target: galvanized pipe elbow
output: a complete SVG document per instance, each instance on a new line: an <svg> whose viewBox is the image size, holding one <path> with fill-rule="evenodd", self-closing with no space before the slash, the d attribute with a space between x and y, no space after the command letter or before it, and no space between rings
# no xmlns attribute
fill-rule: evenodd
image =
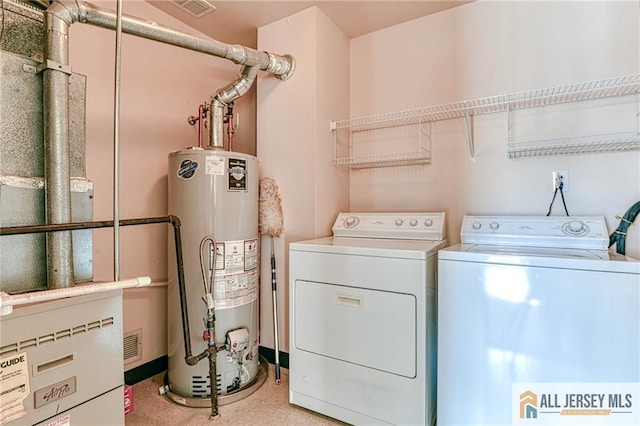
<svg viewBox="0 0 640 426"><path fill-rule="evenodd" d="M63 21L68 26L77 21L78 13L79 8L77 2L66 1L60 0L56 0L44 11L45 17L51 18L54 17L58 19Z"/></svg>
<svg viewBox="0 0 640 426"><path fill-rule="evenodd" d="M226 86L218 90L214 98L225 104L227 104L244 95L251 87L257 76L258 70L257 66L243 66L236 79L231 82Z"/></svg>

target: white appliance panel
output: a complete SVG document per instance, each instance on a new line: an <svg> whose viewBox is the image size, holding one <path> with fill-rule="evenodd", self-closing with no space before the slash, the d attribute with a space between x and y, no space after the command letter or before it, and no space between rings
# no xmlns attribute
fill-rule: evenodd
<svg viewBox="0 0 640 426"><path fill-rule="evenodd" d="M446 241L401 240L369 238L333 237L327 237L311 240L301 241L295 242L297 250L314 251L312 252L362 256L369 256L386 258L409 259L415 259L424 260L431 253L446 246Z"/></svg>
<svg viewBox="0 0 640 426"><path fill-rule="evenodd" d="M416 313L416 299L413 295L313 282L297 279L294 283L295 310L292 314L296 325L293 343L297 349L402 376L413 379L416 375Z"/></svg>
<svg viewBox="0 0 640 426"><path fill-rule="evenodd" d="M446 241L414 241L366 238L327 237L290 244L290 370L290 402L352 424L435 424L436 350L436 281L437 249L446 246ZM361 308L336 305L336 291L345 289L361 298ZM347 348L335 346L352 340L357 343ZM406 370L413 359L415 373ZM340 319L341 308L349 313ZM413 323L408 315L407 310L413 311ZM348 297L341 302L350 303ZM333 333L326 334L324 327Z"/></svg>
<svg viewBox="0 0 640 426"><path fill-rule="evenodd" d="M470 253L481 253L493 255L520 256L529 256L550 257L564 259L597 259L608 260L609 256L607 252L586 250L570 249L531 247L509 246L479 245L468 245L463 249Z"/></svg>
<svg viewBox="0 0 640 426"><path fill-rule="evenodd" d="M573 217L543 216L464 216L461 228L461 243L473 244L513 245L522 246L576 248L602 250L607 250L609 238L606 223L602 217Z"/></svg>
<svg viewBox="0 0 640 426"><path fill-rule="evenodd" d="M640 274L640 261L608 251L531 247L507 246L495 245L459 244L444 248L439 251L439 258L468 262L494 263L566 269L575 269L636 274Z"/></svg>
<svg viewBox="0 0 640 426"><path fill-rule="evenodd" d="M95 398L89 400L64 412L60 413L37 424L39 426L44 426L59 425L63 426L80 425L102 425L107 426L122 425L126 424L123 404L124 396L124 386L120 386L110 391ZM19 424L16 420L15 425ZM13 426L14 422L9 424Z"/></svg>
<svg viewBox="0 0 640 426"><path fill-rule="evenodd" d="M435 375L426 373L427 383L422 378L425 372L419 370L419 378L410 379L400 376L322 356L300 351L294 359L290 357L289 384L290 403L301 406L354 425L432 425L431 419L435 420L435 392L430 390L435 388ZM434 351L418 352L435 366L435 347Z"/></svg>
<svg viewBox="0 0 640 426"><path fill-rule="evenodd" d="M334 237L343 237L378 238L403 239L434 240L441 240L445 238L444 229L445 213L340 213L337 218L332 229Z"/></svg>
<svg viewBox="0 0 640 426"><path fill-rule="evenodd" d="M436 262L436 253L432 253L429 258L424 260L408 259L398 259L391 257L378 257L336 254L328 252L307 252L304 247L300 248L296 243L291 243L290 248L290 282L293 283L297 279L376 290L412 294L422 298L429 286L424 283L431 277L426 265ZM422 285L417 285L416 280L421 280ZM296 275L291 274L296 271Z"/></svg>
<svg viewBox="0 0 640 426"><path fill-rule="evenodd" d="M106 418L124 421L123 392L124 373L123 366L122 297L122 289L85 295L14 307L13 313L0 318L0 359L25 354L28 367L28 386L30 395L22 401L27 415L9 422L13 425L32 425L46 420L63 412L71 413L71 419L78 419L73 413L92 410L113 412ZM56 393L53 402L46 393L56 388L64 390ZM112 396L104 396L113 391L119 394L116 405ZM91 401L99 401L87 407L83 406Z"/></svg>
<svg viewBox="0 0 640 426"><path fill-rule="evenodd" d="M513 412L512 383L601 383L640 382L640 261L595 248L601 243L585 244L584 235L560 236L558 229L544 230L544 226L555 223L556 219L537 221L535 217L530 227L522 218L487 217L464 217L463 243L441 250L438 255L438 425L511 425ZM512 239L510 245L500 236L493 235L489 223L495 229L507 229L494 223L508 223ZM602 218L582 219L591 232L605 222ZM481 222L484 234L469 235L467 228ZM607 233L605 228L597 231L594 242ZM520 240L516 229L524 234ZM532 229L537 235L531 238Z"/></svg>
<svg viewBox="0 0 640 426"><path fill-rule="evenodd" d="M512 424L511 387L513 382L621 382L640 381L640 288L638 276L598 272L470 263L462 268L460 262L444 260L439 263L440 286L447 285L447 291L439 294L438 304L440 325L438 337L439 366L438 397L438 423L444 425L485 425ZM465 401L465 410L459 410L460 401ZM460 321L461 317L472 320Z"/></svg>

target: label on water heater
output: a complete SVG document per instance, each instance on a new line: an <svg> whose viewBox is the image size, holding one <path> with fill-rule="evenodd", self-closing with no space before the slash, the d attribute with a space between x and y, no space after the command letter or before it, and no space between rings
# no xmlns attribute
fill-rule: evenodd
<svg viewBox="0 0 640 426"><path fill-rule="evenodd" d="M221 156L207 156L205 163L205 175L224 175L225 169L225 158Z"/></svg>
<svg viewBox="0 0 640 426"><path fill-rule="evenodd" d="M228 177L228 189L231 191L247 191L247 181L246 177L247 173L246 160L243 159L229 158Z"/></svg>
<svg viewBox="0 0 640 426"><path fill-rule="evenodd" d="M257 269L251 272L235 274L216 274L214 281L214 301L215 309L221 309L230 308L246 304L257 300L258 288Z"/></svg>
<svg viewBox="0 0 640 426"><path fill-rule="evenodd" d="M256 239L251 240L229 241L216 244L216 270L221 270L227 273L235 273L253 270L257 268L257 261L258 255L257 248L258 244Z"/></svg>
<svg viewBox="0 0 640 426"><path fill-rule="evenodd" d="M195 174L199 166L198 162L188 159L184 159L180 164L179 168L176 173L177 177L184 179L188 179L192 178Z"/></svg>
<svg viewBox="0 0 640 426"><path fill-rule="evenodd" d="M214 290L215 308L229 308L249 303L257 299L258 285L257 273L258 259L258 243L257 239L221 242L216 242L216 252Z"/></svg>
<svg viewBox="0 0 640 426"><path fill-rule="evenodd" d="M245 248L244 269L245 271L254 270L258 267L258 249L257 251L258 245L257 240L246 240L244 243Z"/></svg>

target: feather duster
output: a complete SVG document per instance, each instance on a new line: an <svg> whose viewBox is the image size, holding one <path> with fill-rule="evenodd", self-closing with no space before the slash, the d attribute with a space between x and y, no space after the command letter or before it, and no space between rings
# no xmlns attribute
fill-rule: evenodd
<svg viewBox="0 0 640 426"><path fill-rule="evenodd" d="M277 184L272 178L264 177L259 179L259 201L258 205L259 211L259 230L260 234L266 234L272 237L277 237L281 235L284 230L284 219L281 204L281 200Z"/></svg>

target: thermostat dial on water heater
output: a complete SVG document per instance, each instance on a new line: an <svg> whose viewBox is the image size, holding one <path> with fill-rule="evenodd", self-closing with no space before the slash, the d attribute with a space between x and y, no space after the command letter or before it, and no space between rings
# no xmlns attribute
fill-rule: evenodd
<svg viewBox="0 0 640 426"><path fill-rule="evenodd" d="M391 238L396 239L442 240L445 234L444 223L444 213L340 213L337 218L332 229L334 236L341 237Z"/></svg>

